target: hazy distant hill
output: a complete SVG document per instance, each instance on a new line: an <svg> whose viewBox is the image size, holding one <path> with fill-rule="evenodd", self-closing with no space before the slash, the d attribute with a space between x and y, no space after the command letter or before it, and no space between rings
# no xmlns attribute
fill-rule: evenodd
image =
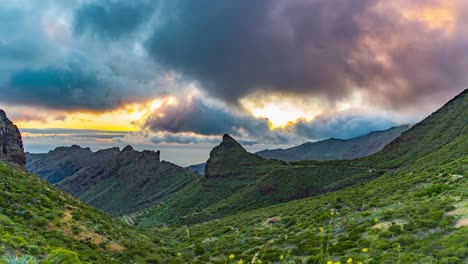
<svg viewBox="0 0 468 264"><path fill-rule="evenodd" d="M410 127L409 125L403 125L385 130L372 132L366 135L347 140L333 138L316 142L308 142L298 146L286 149L264 150L256 153L256 154L265 158L276 159L287 161L316 160L332 160L353 159L369 155L377 152L384 148L385 145L389 143Z"/></svg>
<svg viewBox="0 0 468 264"><path fill-rule="evenodd" d="M134 212L145 208L162 200L195 179L195 174L183 168L169 162L161 161L159 152L147 151L139 152L128 146L123 149L113 148L93 152L88 148L82 148L75 145L70 147L60 147L46 154L27 154L27 169L32 172L55 184L61 189L102 210L115 215Z"/></svg>
<svg viewBox="0 0 468 264"><path fill-rule="evenodd" d="M205 163L201 163L199 164L191 165L185 168L196 173L201 174L199 175L204 175L205 173Z"/></svg>

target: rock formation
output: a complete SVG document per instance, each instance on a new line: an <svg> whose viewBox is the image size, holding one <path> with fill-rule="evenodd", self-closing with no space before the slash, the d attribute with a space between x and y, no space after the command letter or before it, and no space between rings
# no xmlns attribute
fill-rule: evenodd
<svg viewBox="0 0 468 264"><path fill-rule="evenodd" d="M7 117L4 111L0 109L0 159L6 161L15 163L24 168L26 162L21 135L18 129Z"/></svg>

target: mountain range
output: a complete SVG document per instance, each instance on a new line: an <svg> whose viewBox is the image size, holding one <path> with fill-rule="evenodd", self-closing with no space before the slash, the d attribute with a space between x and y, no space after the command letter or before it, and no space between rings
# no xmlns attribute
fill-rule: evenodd
<svg viewBox="0 0 468 264"><path fill-rule="evenodd" d="M403 125L395 127L380 131L375 131L359 137L350 139L338 139L332 138L325 140L314 142L308 142L291 148L285 149L261 150L263 151L256 152L257 155L268 159L276 159L285 161L318 160L334 160L353 159L366 156L380 151L385 145L389 143L397 137L403 132L409 129L410 125ZM188 166L187 169L190 170L203 176L205 172L205 163Z"/></svg>
<svg viewBox="0 0 468 264"><path fill-rule="evenodd" d="M0 120L0 142L5 142L0 167L0 254L33 255L44 263L247 263L464 263L468 256L468 192L468 90L465 90L427 118L408 129L378 152L365 157L349 160L314 161L307 160L287 162L263 157L248 152L228 134L224 135L221 143L211 151L204 177L160 160L157 152L139 152L127 147L121 150L116 148L95 152L75 146L55 150L45 155L28 155L28 168L35 168L56 186L24 170L21 159L22 146L19 133L6 118ZM102 208L118 218L111 218L72 196ZM86 154L89 159L65 158L67 151ZM74 194L65 193L66 188Z"/></svg>
<svg viewBox="0 0 468 264"><path fill-rule="evenodd" d="M129 214L148 207L161 201L165 198L196 179L198 175L174 164L164 161L160 161L160 152L148 151L139 152L128 146L122 149L116 148L105 149L93 152L88 148L83 148L75 145L70 147L59 147L45 154L26 154L28 170L42 177L59 188L100 209L113 215Z"/></svg>

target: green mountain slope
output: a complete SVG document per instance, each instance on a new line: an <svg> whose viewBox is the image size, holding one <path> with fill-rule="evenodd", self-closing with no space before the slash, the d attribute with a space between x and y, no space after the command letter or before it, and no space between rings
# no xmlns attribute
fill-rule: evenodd
<svg viewBox="0 0 468 264"><path fill-rule="evenodd" d="M378 162L374 167L387 168L382 176L365 182L315 197L284 203L182 228L170 228L165 231L180 240L176 249L183 254L193 257L194 261L220 263L239 261L246 263L298 263L369 263L465 263L468 258L468 124L468 93L465 91L438 111L405 133L382 152L367 158L350 161L355 166Z"/></svg>
<svg viewBox="0 0 468 264"><path fill-rule="evenodd" d="M394 168L412 163L416 159L438 150L448 144L461 135L466 135L468 132L468 88L447 103L441 108L422 121L418 123L410 129L404 132L396 139L386 146L381 152L363 159L365 162L369 162L377 164L381 167ZM468 150L468 145L465 143L465 146Z"/></svg>
<svg viewBox="0 0 468 264"><path fill-rule="evenodd" d="M387 172L413 162L440 149L454 140L461 135L466 134L467 120L467 92L465 91L436 112L403 134L378 153L361 159L346 161L327 161L321 162L313 161L295 162L287 164L274 160L266 160L253 154L248 153L236 142L230 137L225 135L221 144L213 150L207 163L205 176L194 182L162 203L136 215L136 223L142 226L150 226L161 223L180 224L189 224L232 215L242 212L275 204L337 190L374 179Z"/></svg>
<svg viewBox="0 0 468 264"><path fill-rule="evenodd" d="M190 184L159 204L134 215L137 224L145 227L160 224L190 224L228 216L241 212L301 198L312 196L342 188L380 176L383 172L379 170L373 170L367 166L354 166L347 161L317 162L304 165L291 165L281 161L265 159L255 154L248 153L243 147L228 135L224 135L221 144L213 149L206 165L206 174Z"/></svg>
<svg viewBox="0 0 468 264"><path fill-rule="evenodd" d="M171 253L168 252L167 245L156 238L156 233L152 239L139 231L127 225L117 221L81 202L36 176L22 170L16 165L0 161L0 255L23 255L27 254L35 256L39 259L44 259L42 263L82 263L78 261L67 262L66 259L78 259L84 263L130 263L134 261L141 263L149 261L157 261L171 258ZM60 257L63 261L55 261Z"/></svg>
<svg viewBox="0 0 468 264"><path fill-rule="evenodd" d="M369 155L377 152L384 148L385 145L389 143L409 128L408 124L403 126L393 127L389 129L381 131L375 131L363 136L346 140L333 138L317 142L309 142L292 148L284 149L265 150L255 153L258 155L265 158L276 159L287 161L316 160L332 160L353 159Z"/></svg>
<svg viewBox="0 0 468 264"><path fill-rule="evenodd" d="M168 162L160 161L159 152L147 151L139 152L128 146L121 151L117 147L93 152L87 148L82 148L78 146L71 147L60 147L46 154L33 155L29 154L27 166L28 170L43 177L63 190L100 209L113 215L119 215L131 213L144 209L163 200L189 183L199 176L183 168Z"/></svg>

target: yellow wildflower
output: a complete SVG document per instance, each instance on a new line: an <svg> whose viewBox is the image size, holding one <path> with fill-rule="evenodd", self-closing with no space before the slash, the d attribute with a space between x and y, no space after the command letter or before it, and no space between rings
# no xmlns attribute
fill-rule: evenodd
<svg viewBox="0 0 468 264"><path fill-rule="evenodd" d="M367 248L363 248L362 251L364 253L368 253L369 249Z"/></svg>
<svg viewBox="0 0 468 264"><path fill-rule="evenodd" d="M353 263L353 262L352 258L348 258L347 263L349 264Z"/></svg>
<svg viewBox="0 0 468 264"><path fill-rule="evenodd" d="M323 227L319 227L319 231L322 232L324 232L324 228Z"/></svg>
<svg viewBox="0 0 468 264"><path fill-rule="evenodd" d="M283 259L284 261L284 255L280 255L279 259L282 261Z"/></svg>
<svg viewBox="0 0 468 264"><path fill-rule="evenodd" d="M327 264L333 264L333 261L329 260L331 261L327 261Z"/></svg>
<svg viewBox="0 0 468 264"><path fill-rule="evenodd" d="M241 258L238 262L238 264L244 264L244 262Z"/></svg>
<svg viewBox="0 0 468 264"><path fill-rule="evenodd" d="M229 259L232 260L235 258L235 255L231 253L229 256Z"/></svg>
<svg viewBox="0 0 468 264"><path fill-rule="evenodd" d="M358 261L357 264L363 264L363 262L362 261Z"/></svg>

